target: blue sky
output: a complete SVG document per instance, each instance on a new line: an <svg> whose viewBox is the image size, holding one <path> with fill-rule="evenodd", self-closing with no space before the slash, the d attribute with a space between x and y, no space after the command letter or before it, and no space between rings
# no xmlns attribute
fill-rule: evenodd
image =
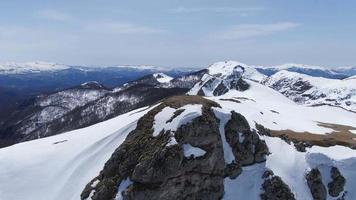
<svg viewBox="0 0 356 200"><path fill-rule="evenodd" d="M123 1L119 0L84 0L68 1L13 0L0 2L0 61L32 61L37 60L71 64L111 65L118 64L142 64L177 67L203 67L216 61L233 60L256 65L271 65L291 62L316 65L335 66L356 66L356 0L300 0L296 1L276 0L263 1L251 0L246 1L232 0L140 0Z"/></svg>

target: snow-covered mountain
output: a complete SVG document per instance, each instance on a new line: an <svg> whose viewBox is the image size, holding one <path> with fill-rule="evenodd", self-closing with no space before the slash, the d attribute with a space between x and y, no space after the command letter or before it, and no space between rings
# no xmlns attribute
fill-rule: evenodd
<svg viewBox="0 0 356 200"><path fill-rule="evenodd" d="M7 180L0 182L0 199L19 199L23 200L42 199L50 200L69 199L107 200L156 199L196 199L307 200L316 199L329 200L344 199L351 200L356 199L356 173L354 169L356 162L356 113L339 107L323 105L310 107L308 103L298 103L285 96L298 95L316 87L321 91L322 87L338 89L348 86L356 79L352 77L325 86L331 79L317 78L287 71L281 71L270 77L260 74L255 68L237 62L229 61L214 64L204 70L173 79L163 74L152 74L109 91L101 97L89 103L76 113L86 114L76 118L62 118L64 127L73 124L80 124L82 119L95 119L99 116L107 116L107 111L118 109L123 112L81 129L73 130L53 136L25 142L0 149L0 180ZM142 104L136 104L128 109L112 103L123 97L153 98L156 94L156 99ZM269 83L284 78L279 84L280 88L271 88ZM102 88L94 83L86 83L83 87L95 86ZM344 95L336 92L332 94L338 99L337 95ZM354 104L356 99L349 98Z"/></svg>
<svg viewBox="0 0 356 200"><path fill-rule="evenodd" d="M304 200L315 199L356 198L354 166L356 162L356 151L348 147L355 144L349 131L355 131L356 114L336 107L310 107L296 104L273 89L250 80L246 80L250 87L244 91L231 90L223 95L211 97L189 96L178 96L167 99L150 107L144 107L83 129L76 130L55 136L18 144L0 150L0 158L1 180L9 180L0 184L0 194L3 199L182 199L237 199L299 199ZM351 136L345 144L343 133ZM299 138L298 135L309 133L310 137ZM283 130L286 135L277 135ZM18 191L17 187L26 188Z"/></svg>
<svg viewBox="0 0 356 200"><path fill-rule="evenodd" d="M56 92L79 85L86 82L96 81L110 88L116 87L128 82L136 80L146 75L163 72L166 74L175 78L191 72L191 69L174 69L167 67L160 67L141 65L134 66L128 65L106 66L80 66L43 62L32 62L24 63L8 62L0 64L0 121L1 121L9 117L7 113L12 113L16 108L21 107L21 104L29 99L38 95Z"/></svg>
<svg viewBox="0 0 356 200"><path fill-rule="evenodd" d="M335 79L330 79L318 77L314 77L294 72L291 72L283 70L265 79L262 83L280 92L289 98L293 100L298 103L309 105L326 105L339 106L348 110L356 111L356 79L352 77L341 80Z"/></svg>
<svg viewBox="0 0 356 200"><path fill-rule="evenodd" d="M47 95L42 95L30 100L19 109L15 111L4 120L0 122L0 147L7 146L19 142L36 139L53 135L67 131L88 126L111 118L134 109L151 104L164 98L174 95L183 94L190 89L190 85L195 84L194 80L200 78L199 73L194 73L174 79L163 73L155 73L130 82L116 88L110 89L96 82L87 82L75 87ZM188 79L196 76L190 82ZM185 84L181 84L182 80L185 80Z"/></svg>
<svg viewBox="0 0 356 200"><path fill-rule="evenodd" d="M4 63L0 63L0 74L17 74L32 73L47 72L51 71L51 72L63 70L70 68L70 66L55 63L45 62L32 62L22 63L10 62L6 62Z"/></svg>
<svg viewBox="0 0 356 200"><path fill-rule="evenodd" d="M94 71L100 68L107 68L111 69L115 68L120 69L125 69L138 70L145 71L145 70L153 72L166 72L173 71L173 68L167 67L159 67L147 65L116 65L100 66L78 65L69 65L61 64L50 62L38 61L33 62L25 62L21 63L17 62L8 62L0 63L0 74L19 74L34 73L49 72L53 72L60 71L68 69L76 69L84 71ZM184 71L192 70L187 68Z"/></svg>
<svg viewBox="0 0 356 200"><path fill-rule="evenodd" d="M309 75L315 77L321 77L335 79L343 79L351 76L356 75L356 67L348 67L328 68L324 67L307 65L299 64L282 64L284 65L270 66L255 66L256 69L260 72L268 76L270 76L282 70L286 70L292 72L296 72L302 74Z"/></svg>
<svg viewBox="0 0 356 200"><path fill-rule="evenodd" d="M248 89L248 84L244 81L245 79L259 82L265 78L265 76L258 72L255 68L248 66L245 64L234 61L227 61L225 62L219 62L212 65L208 67L206 73L202 77L200 81L192 88L189 94L193 95L218 96L224 94L232 89L240 90L244 90Z"/></svg>

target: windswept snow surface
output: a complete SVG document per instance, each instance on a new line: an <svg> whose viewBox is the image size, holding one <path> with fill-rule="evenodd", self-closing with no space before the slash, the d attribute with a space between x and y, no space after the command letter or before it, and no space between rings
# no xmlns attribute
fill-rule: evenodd
<svg viewBox="0 0 356 200"><path fill-rule="evenodd" d="M186 124L190 122L194 119L202 115L202 105L198 104L199 105L186 105L178 109L176 109L168 107L165 108L156 115L154 119L153 130L154 128L153 136L157 136L162 130L168 131L167 130L175 131L182 125ZM184 111L174 118L171 122L167 122L173 115L176 110L184 110Z"/></svg>
<svg viewBox="0 0 356 200"><path fill-rule="evenodd" d="M235 179L231 179L228 177L224 179L224 194L223 199L226 200L233 200L237 199L250 200L260 200L261 186L263 182L262 176L265 170L266 170L265 163L260 163L262 164L256 164L251 166L243 167L243 170L241 174Z"/></svg>
<svg viewBox="0 0 356 200"><path fill-rule="evenodd" d="M79 200L81 192L89 181L98 174L115 149L123 142L129 132L135 128L137 120L150 110L145 108L135 110L112 119L89 127L46 138L40 139L11 146L6 148L0 149L0 180L5 180L0 182L0 199L3 200L63 200Z"/></svg>
<svg viewBox="0 0 356 200"><path fill-rule="evenodd" d="M330 170L332 166L337 167L343 176L347 178L345 188L348 192L347 199L356 199L356 192L354 189L356 185L356 172L353 167L356 166L356 151L344 146L322 147L314 146L305 152L297 152L293 144L289 144L279 138L260 136L262 140L265 140L271 154L266 157L266 162L246 167L243 167L243 171L237 178L233 180L228 177L224 179L225 192L224 199L231 200L236 198L256 200L260 199L261 186L264 181L262 177L263 173L266 169L270 169L288 185L298 200L308 200L313 199L305 179L305 174L314 167L318 168L323 174L324 185L328 185L330 178ZM247 81L251 86L249 90L243 92L235 91L230 91L224 95L217 97L208 97L208 99L217 101L223 108L214 108L214 112L216 116L220 121L220 132L230 118L230 112L235 111L245 116L252 128L254 128L256 122L268 128L275 130L279 130L290 129L299 132L307 131L317 134L325 134L334 130L318 126L318 122L332 123L353 126L356 124L356 114L340 108L324 106L316 107L310 107L303 105L299 105L279 93L268 87L251 81ZM222 135L225 163L229 163L233 160L233 156L224 136ZM228 99L234 99L240 101L241 103L225 100ZM328 200L335 199L328 196Z"/></svg>
<svg viewBox="0 0 356 200"><path fill-rule="evenodd" d="M324 182L323 183L326 187L330 179L330 170L333 166L338 168L343 176L347 179L345 187L345 191L348 191L345 199L356 199L356 192L354 189L356 185L356 172L354 168L356 164L356 151L346 147L341 146L325 147L314 146L307 149L307 152L299 152L295 150L294 146L288 144L279 138L263 137L267 144L271 153L267 158L266 167L272 170L276 176L280 176L285 183L291 188L298 200L308 200L312 199L310 191L306 183L305 174L313 168L318 168L322 173ZM335 199L328 195L329 200Z"/></svg>
<svg viewBox="0 0 356 200"><path fill-rule="evenodd" d="M351 126L355 126L356 122L356 113L353 113L340 108L327 106L311 107L297 104L271 88L252 81L247 81L250 85L249 89L243 92L233 90L219 97L207 97L210 99L218 102L225 110L234 110L246 117L253 128L256 122L268 128L274 130L284 130L289 129L298 132L303 132L305 131L317 134L324 134L332 132L332 129L319 126L318 122L337 124ZM234 99L239 101L242 103L236 103L231 101L221 100L222 99Z"/></svg>

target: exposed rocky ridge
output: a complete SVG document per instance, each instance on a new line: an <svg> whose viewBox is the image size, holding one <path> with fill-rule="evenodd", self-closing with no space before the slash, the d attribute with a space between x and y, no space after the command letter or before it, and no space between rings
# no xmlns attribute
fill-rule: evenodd
<svg viewBox="0 0 356 200"><path fill-rule="evenodd" d="M280 71L262 81L262 83L280 92L287 97L296 102L300 104L311 105L328 105L340 107L352 111L356 111L356 104L355 100L356 96L356 89L354 85L356 85L355 79L350 79L338 80L314 77L309 76L293 72L284 71Z"/></svg>
<svg viewBox="0 0 356 200"><path fill-rule="evenodd" d="M257 134L251 131L246 119L234 111L231 118L225 128L225 134L230 145L234 150L235 160L231 163L225 163L222 141L219 130L219 121L210 107L220 107L216 103L198 96L181 96L167 99L140 119L135 130L131 132L124 142L113 154L98 177L94 178L86 187L81 195L82 199L112 199L122 195L123 199L219 199L223 198L224 186L223 181L225 177L236 178L242 170L241 166L249 165L258 162L263 162L268 150L264 142L260 140ZM181 126L173 133L169 130L164 130L156 137L152 137L154 117L167 106L178 109L187 104L202 104L202 115L194 119L187 124ZM185 157L182 145L187 144L202 149L207 153L199 157ZM123 184L123 180L130 180L129 187L119 192L117 186ZM170 137L174 137L178 143L174 145L169 145Z"/></svg>

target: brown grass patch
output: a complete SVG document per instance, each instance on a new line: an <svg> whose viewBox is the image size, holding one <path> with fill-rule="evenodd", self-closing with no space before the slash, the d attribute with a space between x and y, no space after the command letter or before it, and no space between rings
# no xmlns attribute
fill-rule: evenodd
<svg viewBox="0 0 356 200"><path fill-rule="evenodd" d="M218 100L225 101L230 101L236 103L242 103L238 100L234 99L229 98L231 99L224 98L222 98Z"/></svg>
<svg viewBox="0 0 356 200"><path fill-rule="evenodd" d="M318 126L333 129L331 133L324 134L324 135L307 132L297 132L290 130L281 130L279 131L275 130L271 130L271 136L276 137L286 137L291 140L294 141L306 142L312 145L327 147L337 145L345 146L351 148L356 149L356 134L354 134L349 130L356 130L356 127L335 124L318 122Z"/></svg>
<svg viewBox="0 0 356 200"><path fill-rule="evenodd" d="M217 103L208 99L199 96L181 95L179 96L175 96L165 99L162 103L163 105L178 109L179 108L186 105L191 104L199 104L203 105L203 107L211 108L212 107L222 107Z"/></svg>

